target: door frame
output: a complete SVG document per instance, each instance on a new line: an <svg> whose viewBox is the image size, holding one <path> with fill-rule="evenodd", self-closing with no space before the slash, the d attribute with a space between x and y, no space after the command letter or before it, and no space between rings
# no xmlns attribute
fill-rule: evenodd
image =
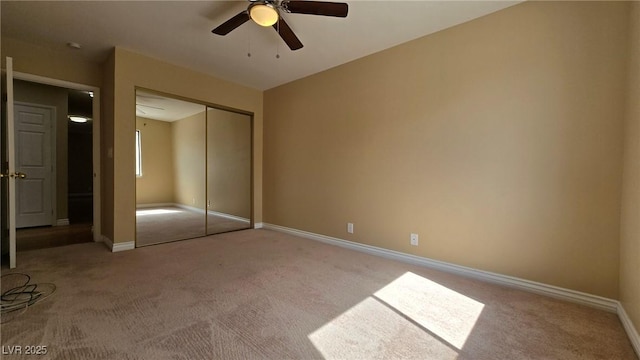
<svg viewBox="0 0 640 360"><path fill-rule="evenodd" d="M13 79L26 81L76 90L83 91L91 91L94 95L92 114L93 158L93 239L96 243L103 241L101 227L101 155L100 108L100 88L94 86L66 81L32 74L13 71Z"/></svg>
<svg viewBox="0 0 640 360"><path fill-rule="evenodd" d="M2 136L2 145L6 152L6 167L3 174L7 181L6 185L7 193L6 214L3 214L3 221L8 219L7 224L9 248L9 267L12 269L16 267L16 239L15 216L16 209L15 188L16 181L14 174L15 150L14 135L15 137L13 103L14 99L13 92L13 59L10 57L6 57L6 68L2 70L6 75L6 105L6 129L6 138ZM5 164L2 164L3 169Z"/></svg>
<svg viewBox="0 0 640 360"><path fill-rule="evenodd" d="M15 105L22 106L42 108L51 110L51 124L50 143L51 145L49 151L50 151L51 171L51 204L52 208L51 217L51 226L56 226L57 224L57 166L55 166L57 159L56 147L57 145L57 127L53 125L57 123L57 108L54 106L19 101L15 101L15 95L14 97L14 118L16 114ZM14 135L14 146L17 145L17 139ZM14 123L14 132L16 131Z"/></svg>

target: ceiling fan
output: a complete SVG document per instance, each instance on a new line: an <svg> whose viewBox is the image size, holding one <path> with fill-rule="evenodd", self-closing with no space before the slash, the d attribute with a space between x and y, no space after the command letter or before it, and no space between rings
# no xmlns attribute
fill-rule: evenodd
<svg viewBox="0 0 640 360"><path fill-rule="evenodd" d="M340 17L346 17L348 12L348 4L344 3L303 0L250 0L248 8L233 17L211 31L215 34L224 36L246 22L250 19L259 25L267 27L272 26L278 33L291 50L298 50L304 46L281 16L282 13L306 14L313 15Z"/></svg>

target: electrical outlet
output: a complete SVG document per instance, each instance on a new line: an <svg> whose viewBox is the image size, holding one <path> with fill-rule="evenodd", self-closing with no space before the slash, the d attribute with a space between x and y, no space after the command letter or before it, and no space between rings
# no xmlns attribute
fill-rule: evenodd
<svg viewBox="0 0 640 360"><path fill-rule="evenodd" d="M418 234L412 233L410 236L410 241L411 245L416 246L418 246L419 238Z"/></svg>
<svg viewBox="0 0 640 360"><path fill-rule="evenodd" d="M354 232L354 224L352 223L347 223L347 232L351 234L355 233Z"/></svg>

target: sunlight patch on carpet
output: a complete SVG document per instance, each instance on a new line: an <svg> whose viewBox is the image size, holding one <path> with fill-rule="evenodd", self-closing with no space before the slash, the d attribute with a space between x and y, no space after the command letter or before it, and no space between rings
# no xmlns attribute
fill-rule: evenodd
<svg viewBox="0 0 640 360"><path fill-rule="evenodd" d="M406 319L372 297L367 298L310 334L308 338L317 350L326 358L372 359L385 358L435 358L443 360L452 360L458 357L457 351L444 344L435 337L419 328Z"/></svg>
<svg viewBox="0 0 640 360"><path fill-rule="evenodd" d="M177 213L182 212L179 210L159 209L152 209L150 210L137 210L136 212L136 216L155 215Z"/></svg>
<svg viewBox="0 0 640 360"><path fill-rule="evenodd" d="M309 340L325 358L345 357L354 358L416 358L456 359L473 329L484 308L484 304L430 280L410 272L406 273L308 335ZM381 349L385 349L385 354L380 354Z"/></svg>
<svg viewBox="0 0 640 360"><path fill-rule="evenodd" d="M471 333L484 308L484 304L430 280L410 272L407 272L374 294L379 299L441 338L458 349L462 349L468 337Z"/></svg>

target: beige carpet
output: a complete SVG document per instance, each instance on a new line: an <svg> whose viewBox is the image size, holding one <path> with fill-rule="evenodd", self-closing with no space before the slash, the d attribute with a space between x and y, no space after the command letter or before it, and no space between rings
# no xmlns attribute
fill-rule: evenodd
<svg viewBox="0 0 640 360"><path fill-rule="evenodd" d="M144 246L204 236L208 234L215 234L249 228L251 223L236 220L225 217L209 214L206 220L206 234L205 231L205 214L177 207L154 207L152 208L142 208L137 210L136 223L136 246Z"/></svg>
<svg viewBox="0 0 640 360"><path fill-rule="evenodd" d="M460 359L637 359L616 315L558 300L405 264L266 230L247 230L110 254L102 244L83 244L19 253L17 270L31 274L34 283L55 283L58 291L16 319L1 326L2 345L47 345L48 356L23 358L73 359ZM20 358L6 355L2 359Z"/></svg>

